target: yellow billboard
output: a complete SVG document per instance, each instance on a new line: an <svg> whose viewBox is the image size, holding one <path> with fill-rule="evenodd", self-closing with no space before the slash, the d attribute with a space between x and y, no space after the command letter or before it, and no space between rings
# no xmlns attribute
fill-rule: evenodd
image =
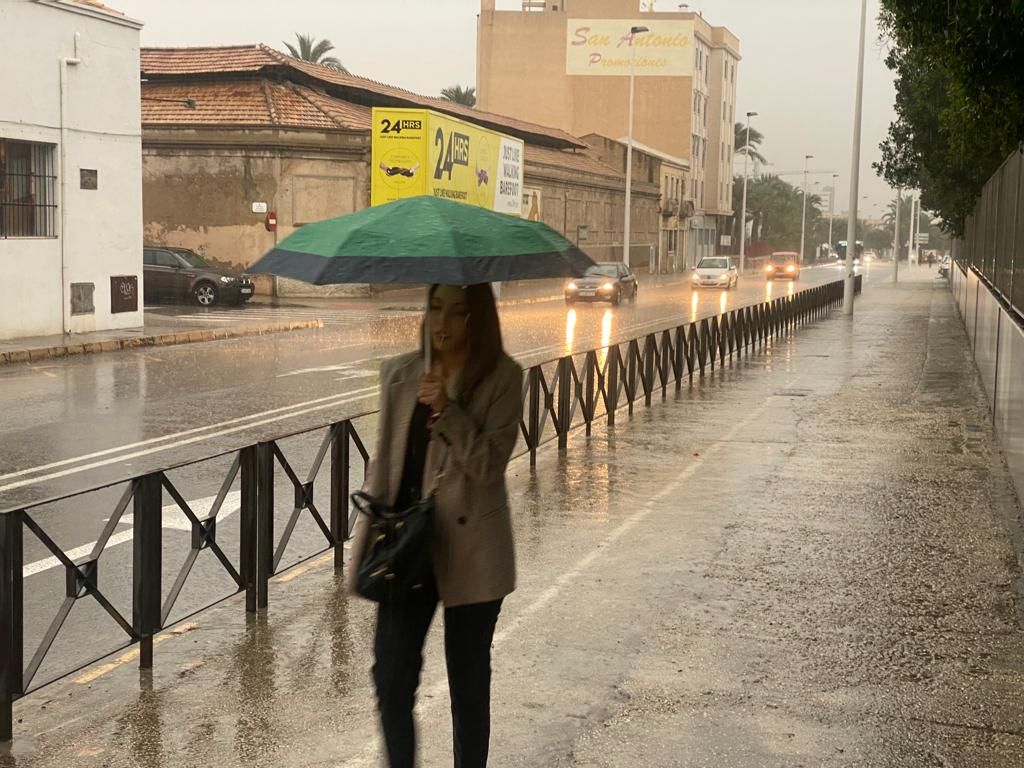
<svg viewBox="0 0 1024 768"><path fill-rule="evenodd" d="M371 205L378 205L412 196L429 194L520 217L522 208L524 145L522 141L437 112L422 109L374 108L372 112Z"/></svg>
<svg viewBox="0 0 1024 768"><path fill-rule="evenodd" d="M645 19L640 21L588 19L569 19L567 23L566 75L629 76L634 64L630 41L632 26L646 26L650 31L637 34L632 42L635 52L635 76L692 76L694 71L694 22L690 20L673 20Z"/></svg>

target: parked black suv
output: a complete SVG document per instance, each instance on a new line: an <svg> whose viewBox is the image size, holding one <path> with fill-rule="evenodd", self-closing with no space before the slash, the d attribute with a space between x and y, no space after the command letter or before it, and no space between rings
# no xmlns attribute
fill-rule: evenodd
<svg viewBox="0 0 1024 768"><path fill-rule="evenodd" d="M242 304L253 296L254 285L250 277L231 270L210 266L197 254L189 249L166 246L144 246L144 302L149 303L193 303L207 307L223 303Z"/></svg>

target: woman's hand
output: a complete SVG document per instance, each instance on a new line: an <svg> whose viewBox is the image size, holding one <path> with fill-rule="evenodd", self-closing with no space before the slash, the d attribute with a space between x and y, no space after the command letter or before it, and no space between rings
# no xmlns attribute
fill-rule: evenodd
<svg viewBox="0 0 1024 768"><path fill-rule="evenodd" d="M435 414L440 414L444 411L448 404L448 399L445 384L443 379L439 374L432 372L425 375L419 389L418 397L418 401L423 404L430 406Z"/></svg>

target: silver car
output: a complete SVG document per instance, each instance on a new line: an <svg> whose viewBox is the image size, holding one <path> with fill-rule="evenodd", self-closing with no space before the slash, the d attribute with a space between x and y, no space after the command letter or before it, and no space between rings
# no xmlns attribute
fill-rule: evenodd
<svg viewBox="0 0 1024 768"><path fill-rule="evenodd" d="M693 288L719 288L730 289L738 284L738 271L731 258L727 256L704 257L698 264L691 278L691 284Z"/></svg>

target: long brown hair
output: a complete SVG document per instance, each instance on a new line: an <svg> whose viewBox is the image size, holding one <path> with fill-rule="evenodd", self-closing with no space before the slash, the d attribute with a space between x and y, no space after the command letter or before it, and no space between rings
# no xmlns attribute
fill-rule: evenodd
<svg viewBox="0 0 1024 768"><path fill-rule="evenodd" d="M459 399L464 402L469 400L475 388L493 372L504 352L499 316L493 292L490 283L463 286L467 315L467 353ZM427 309L421 329L421 353L425 352L424 347L427 338L432 338L427 332L431 301L440 284L432 284L428 292ZM432 350L435 360L439 354L438 350Z"/></svg>

